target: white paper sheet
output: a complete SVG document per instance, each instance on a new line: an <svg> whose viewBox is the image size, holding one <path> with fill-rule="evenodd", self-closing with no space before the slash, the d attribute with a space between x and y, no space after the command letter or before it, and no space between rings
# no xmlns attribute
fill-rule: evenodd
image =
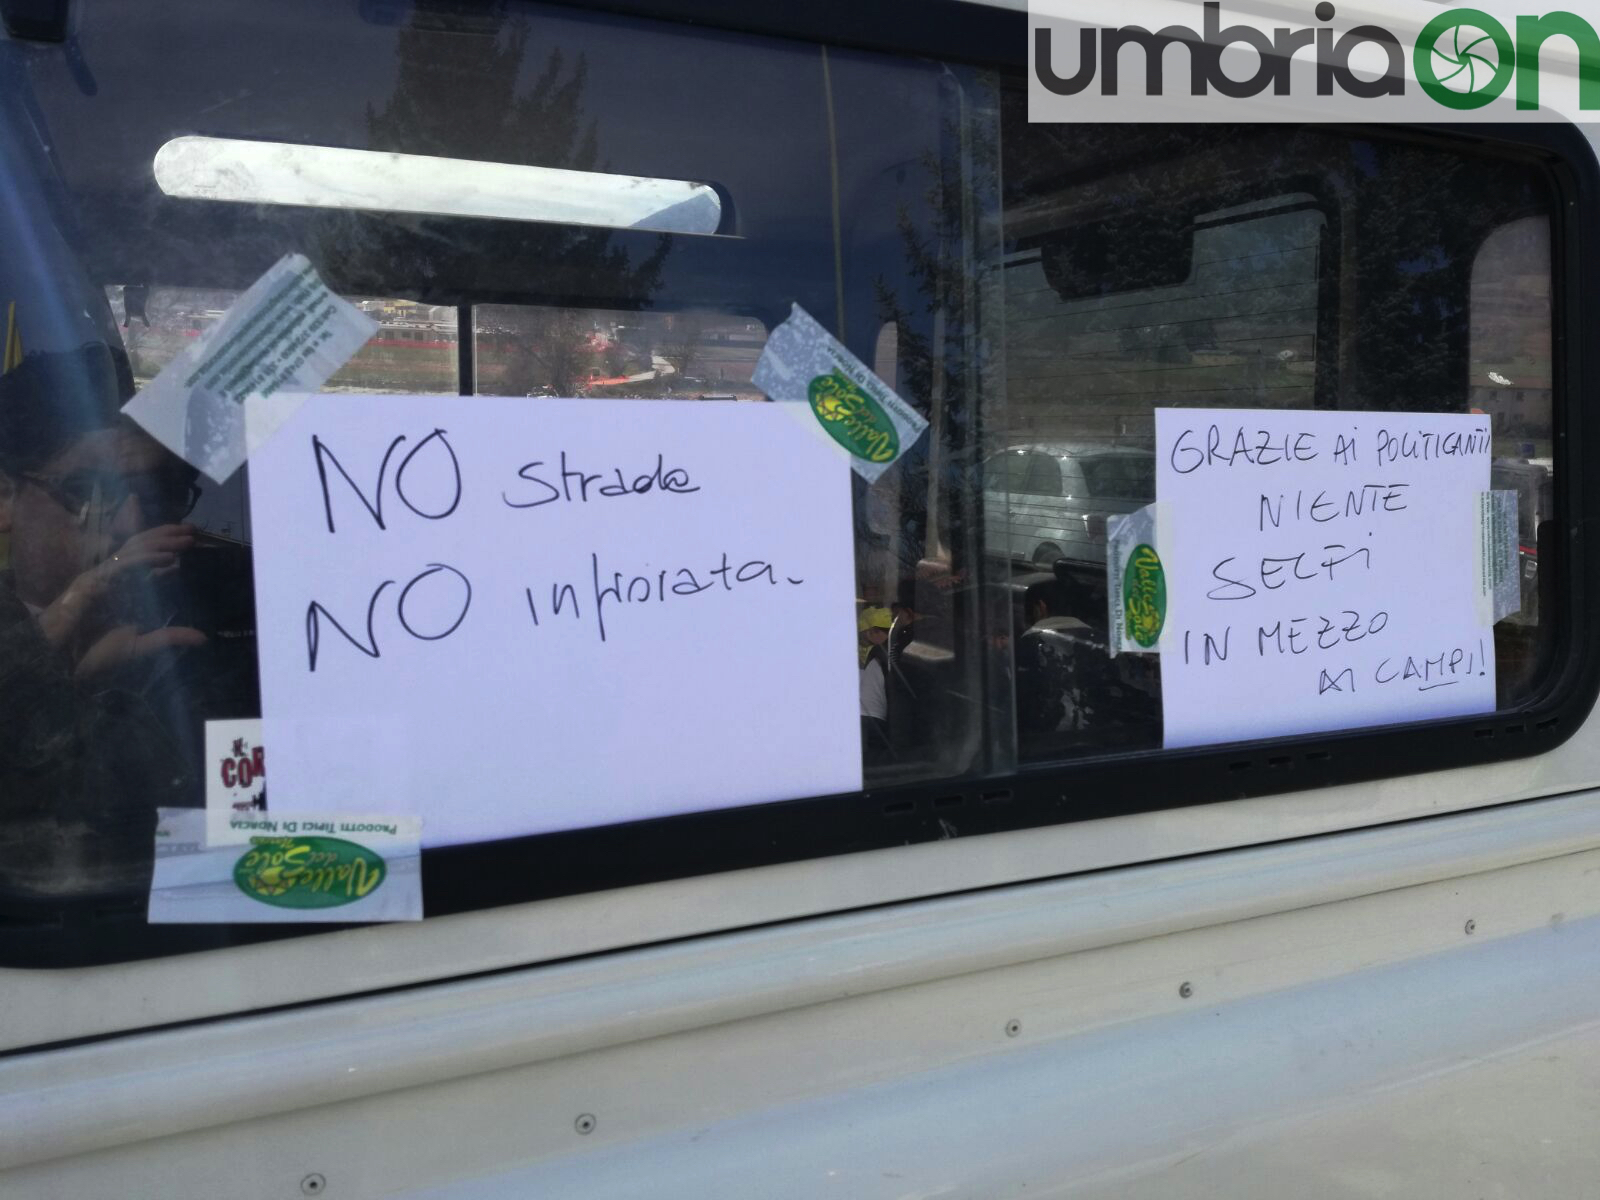
<svg viewBox="0 0 1600 1200"><path fill-rule="evenodd" d="M854 612L854 549L848 462L772 406L667 401L326 395L309 398L253 460L250 475L265 736L272 746L272 813L310 808L421 814L428 844L451 844L858 789L861 781Z"/></svg>
<svg viewBox="0 0 1600 1200"><path fill-rule="evenodd" d="M1169 607L1160 643L1165 745L1177 747L1487 712L1496 705L1493 632L1479 608L1478 497L1488 487L1492 449L1487 416L1311 411L1157 409L1157 494L1164 516L1158 537Z"/></svg>

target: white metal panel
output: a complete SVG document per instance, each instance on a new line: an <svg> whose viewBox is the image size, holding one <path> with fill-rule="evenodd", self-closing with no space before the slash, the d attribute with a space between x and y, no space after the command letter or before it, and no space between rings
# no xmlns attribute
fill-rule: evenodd
<svg viewBox="0 0 1600 1200"><path fill-rule="evenodd" d="M1579 798L814 922L356 1002L107 1042L0 1062L1 1193L16 1196L226 1195L276 1197L311 1171L337 1182L339 1196L386 1196L516 1170L475 1195L914 1195L994 1196L1030 1192L1225 1144L1261 1126L1380 1095L1550 1039L1570 1039L1573 1070L1593 1065L1600 993L1600 855L1600 822L1596 797ZM1573 1075L1552 1081L1569 1103L1585 1086ZM587 1112L599 1122L588 1136L573 1126Z"/></svg>
<svg viewBox="0 0 1600 1200"><path fill-rule="evenodd" d="M409 1192L420 1200L498 1200L543 1195L605 1200L651 1197L850 1197L854 1200L1032 1197L1260 1197L1589 1197L1595 1195L1600 1143L1592 1136L1600 1110L1600 1006L1594 998L1600 923L1592 920L1232 1004L1209 1005L778 1110L744 1115L698 1131L680 1130L594 1154L562 1156L503 1176Z"/></svg>
<svg viewBox="0 0 1600 1200"><path fill-rule="evenodd" d="M1389 823L1600 785L1600 742L1582 732L1562 747L1536 759L1340 787L913 846L603 892L428 921L418 925L377 927L114 967L44 971L0 970L0 1050L358 993L720 931L1107 868Z"/></svg>
<svg viewBox="0 0 1600 1200"><path fill-rule="evenodd" d="M0 970L0 1051L414 984L823 914L1365 827L1600 786L1600 732L1592 719L1571 741L1538 758L1299 793L915 846L635 887L401 926L320 935L284 942L105 968L53 971ZM1341 25L1366 19L1394 25L1402 11L1416 16L1426 8L1411 0L1402 8L1389 4L1339 5ZM1305 13L1258 2L1263 21L1305 23ZM1135 4L1120 10L1122 21L1142 20ZM1023 8L1022 0L1004 0L998 7Z"/></svg>

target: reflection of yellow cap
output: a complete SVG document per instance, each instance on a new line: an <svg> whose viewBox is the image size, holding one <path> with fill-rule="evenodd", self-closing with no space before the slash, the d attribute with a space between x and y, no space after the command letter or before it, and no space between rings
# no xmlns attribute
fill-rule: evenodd
<svg viewBox="0 0 1600 1200"><path fill-rule="evenodd" d="M880 607L869 607L862 610L858 615L858 631L864 631L873 628L887 630L891 628L893 623L893 615L888 609Z"/></svg>

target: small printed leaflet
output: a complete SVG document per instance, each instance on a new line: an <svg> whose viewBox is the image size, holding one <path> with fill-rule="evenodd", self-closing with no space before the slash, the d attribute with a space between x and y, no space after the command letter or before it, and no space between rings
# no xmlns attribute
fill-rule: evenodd
<svg viewBox="0 0 1600 1200"><path fill-rule="evenodd" d="M205 727L207 842L213 845L248 839L232 827L233 818L241 816L262 816L267 810L265 759L260 719L208 720Z"/></svg>
<svg viewBox="0 0 1600 1200"><path fill-rule="evenodd" d="M753 382L773 400L785 406L804 404L814 420L806 424L820 431L846 452L854 471L871 483L912 446L927 428L927 421L796 303L789 318L772 331L753 375Z"/></svg>
<svg viewBox="0 0 1600 1200"><path fill-rule="evenodd" d="M296 814L292 816L239 814L231 819L230 845L208 842L206 809L160 808L148 916L151 924L352 922L420 920L422 916L420 857L421 822L417 816Z"/></svg>
<svg viewBox="0 0 1600 1200"><path fill-rule="evenodd" d="M287 254L241 296L203 337L168 364L157 377L124 406L124 411L167 448L219 483L225 481L295 408L287 403L273 406L274 419L246 422L243 406L246 399L316 391L377 332L378 324L329 290L303 255Z"/></svg>
<svg viewBox="0 0 1600 1200"><path fill-rule="evenodd" d="M852 496L844 456L798 427L781 405L488 397L316 395L250 461L264 737L272 745L272 817L310 808L421 815L429 846L479 841L860 789Z"/></svg>
<svg viewBox="0 0 1600 1200"><path fill-rule="evenodd" d="M1156 409L1156 460L1161 570L1167 607L1160 646L1165 745L1180 747L1484 713L1496 706L1493 622L1506 589L1497 583L1516 513L1486 499L1493 450L1488 416L1394 412Z"/></svg>
<svg viewBox="0 0 1600 1200"><path fill-rule="evenodd" d="M1521 607L1521 582L1519 570L1520 544L1519 540L1518 493L1514 490L1494 490L1479 494L1478 529L1480 619L1492 624L1519 612Z"/></svg>

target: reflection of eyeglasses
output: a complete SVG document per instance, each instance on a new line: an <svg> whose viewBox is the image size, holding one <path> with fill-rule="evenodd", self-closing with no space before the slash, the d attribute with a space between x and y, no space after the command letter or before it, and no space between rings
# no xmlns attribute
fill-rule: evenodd
<svg viewBox="0 0 1600 1200"><path fill-rule="evenodd" d="M153 473L127 475L119 472L84 470L53 478L30 473L22 473L22 478L38 487L84 524L91 516L105 518L118 512L130 496L137 496L143 517L157 524L178 521L192 512L201 494L201 488L195 483Z"/></svg>

